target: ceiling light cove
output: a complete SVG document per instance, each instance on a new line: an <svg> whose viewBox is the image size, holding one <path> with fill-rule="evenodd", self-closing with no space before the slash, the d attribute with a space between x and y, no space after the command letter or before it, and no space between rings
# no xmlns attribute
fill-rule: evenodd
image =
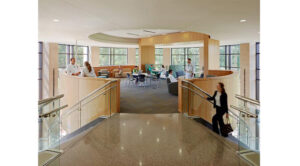
<svg viewBox="0 0 300 166"><path fill-rule="evenodd" d="M58 19L53 19L53 22L60 22L60 20Z"/></svg>
<svg viewBox="0 0 300 166"><path fill-rule="evenodd" d="M116 30L100 32L101 33L112 36L116 37L129 38L136 38L134 39L149 37L159 35L163 35L171 33L180 32L182 31L178 30L162 29L127 29L125 30Z"/></svg>

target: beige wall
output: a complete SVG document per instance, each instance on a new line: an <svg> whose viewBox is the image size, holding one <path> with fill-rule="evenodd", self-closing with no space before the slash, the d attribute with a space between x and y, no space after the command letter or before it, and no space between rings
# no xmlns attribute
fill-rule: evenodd
<svg viewBox="0 0 300 166"><path fill-rule="evenodd" d="M255 99L255 62L256 62L255 58L256 54L255 49L255 43L242 43L244 44L240 44L240 81L241 95Z"/></svg>
<svg viewBox="0 0 300 166"><path fill-rule="evenodd" d="M135 65L136 63L136 48L128 48L128 63L126 64L131 65Z"/></svg>
<svg viewBox="0 0 300 166"><path fill-rule="evenodd" d="M90 46L91 50L90 58L91 64L94 68L95 67L99 66L100 61L99 57L100 59L100 51L99 47L92 46L91 48Z"/></svg>
<svg viewBox="0 0 300 166"><path fill-rule="evenodd" d="M250 83L249 81L250 75L249 76L250 70L250 52L249 43L243 43L245 44L240 44L240 82L241 95L248 97L249 97Z"/></svg>
<svg viewBox="0 0 300 166"><path fill-rule="evenodd" d="M210 39L209 40L209 64L208 62L209 66L208 69L211 70L218 70L220 65L219 60L220 59L219 56L219 42L218 40Z"/></svg>
<svg viewBox="0 0 300 166"><path fill-rule="evenodd" d="M43 99L57 95L58 95L58 44L56 43L46 43L46 41L43 45L43 63L42 80L43 78L42 87L42 97Z"/></svg>
<svg viewBox="0 0 300 166"><path fill-rule="evenodd" d="M172 65L171 64L171 48L163 48L163 65L165 65L165 67L168 66Z"/></svg>

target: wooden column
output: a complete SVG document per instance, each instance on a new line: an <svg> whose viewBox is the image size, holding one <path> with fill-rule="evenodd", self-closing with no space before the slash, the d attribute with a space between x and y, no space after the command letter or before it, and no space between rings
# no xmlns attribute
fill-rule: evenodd
<svg viewBox="0 0 300 166"><path fill-rule="evenodd" d="M145 64L155 64L155 47L154 45L146 46L141 46L140 44L139 49L140 64L139 64L140 69L141 69L145 71Z"/></svg>
<svg viewBox="0 0 300 166"><path fill-rule="evenodd" d="M250 97L250 50L249 43L242 43L244 44L240 44L240 94L247 97Z"/></svg>
<svg viewBox="0 0 300 166"><path fill-rule="evenodd" d="M208 69L211 70L218 70L220 66L220 56L219 49L220 51L219 45L219 41L217 40L211 39L210 38L208 43L209 45L209 64Z"/></svg>

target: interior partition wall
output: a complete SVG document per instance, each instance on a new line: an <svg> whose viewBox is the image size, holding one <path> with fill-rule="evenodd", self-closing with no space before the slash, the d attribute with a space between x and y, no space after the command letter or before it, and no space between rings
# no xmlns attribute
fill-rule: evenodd
<svg viewBox="0 0 300 166"><path fill-rule="evenodd" d="M227 70L235 70L239 71L240 67L240 45L222 45L224 46L220 46L220 69Z"/></svg>
<svg viewBox="0 0 300 166"><path fill-rule="evenodd" d="M119 65L127 65L128 63L128 49L126 48L117 48L101 47L100 50L100 55L99 61L100 59L99 65L102 66Z"/></svg>
<svg viewBox="0 0 300 166"><path fill-rule="evenodd" d="M199 47L195 47L191 48L172 48L171 51L171 65L177 65L181 66L182 70L184 70L187 65L187 59L190 58L191 58L191 62L194 67L194 70L195 74L199 74L200 72L200 60Z"/></svg>
<svg viewBox="0 0 300 166"><path fill-rule="evenodd" d="M70 60L73 56L76 60L76 64L82 67L83 67L85 61L89 61L89 47L87 46L71 45L63 44L59 44L58 47L58 64L59 68L66 68L66 67L70 62Z"/></svg>

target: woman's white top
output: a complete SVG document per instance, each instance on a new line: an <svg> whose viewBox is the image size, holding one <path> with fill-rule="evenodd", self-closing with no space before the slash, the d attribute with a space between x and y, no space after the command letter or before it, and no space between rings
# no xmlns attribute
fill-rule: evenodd
<svg viewBox="0 0 300 166"><path fill-rule="evenodd" d="M168 78L169 78L171 82L177 82L177 79L171 74L169 74Z"/></svg>
<svg viewBox="0 0 300 166"><path fill-rule="evenodd" d="M80 67L76 64L72 65L74 64L70 64L67 66L67 70L66 70L68 75L70 75L80 72Z"/></svg>
<svg viewBox="0 0 300 166"><path fill-rule="evenodd" d="M186 67L185 72L185 77L186 79L190 79L193 78L193 74L192 73L194 72L194 68L192 64L188 64Z"/></svg>
<svg viewBox="0 0 300 166"><path fill-rule="evenodd" d="M160 77L162 78L166 78L166 69L164 68L163 67L161 73Z"/></svg>
<svg viewBox="0 0 300 166"><path fill-rule="evenodd" d="M221 107L221 104L220 99L221 93L219 92L218 91L215 97L215 101L217 106Z"/></svg>
<svg viewBox="0 0 300 166"><path fill-rule="evenodd" d="M85 67L82 71L82 75L80 76L87 77L96 77L96 75L93 68L92 68L91 72L89 72L87 67Z"/></svg>

